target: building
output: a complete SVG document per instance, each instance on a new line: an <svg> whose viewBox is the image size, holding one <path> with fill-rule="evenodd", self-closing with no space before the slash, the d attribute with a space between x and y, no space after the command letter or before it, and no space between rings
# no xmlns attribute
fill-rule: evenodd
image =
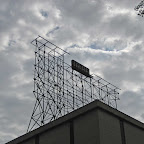
<svg viewBox="0 0 144 144"><path fill-rule="evenodd" d="M41 127L24 135L13 140L7 143L8 144L143 144L144 142L144 124L125 114L101 102L97 100L93 102L68 114L60 118Z"/></svg>

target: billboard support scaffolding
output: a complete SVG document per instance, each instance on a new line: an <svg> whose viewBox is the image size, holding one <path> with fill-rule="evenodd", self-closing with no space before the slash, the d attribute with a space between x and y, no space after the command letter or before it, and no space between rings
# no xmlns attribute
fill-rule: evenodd
<svg viewBox="0 0 144 144"><path fill-rule="evenodd" d="M39 36L31 42L35 47L35 52L34 75L34 89L33 93L36 99L34 107L30 120L27 131L28 132L56 119L65 115L95 100L99 100L105 103L114 108L117 108L117 100L119 100L119 88L118 88L97 75L89 75L89 69L84 66L73 60L71 65L65 62L65 55L69 55L69 53L47 40L40 36Z"/></svg>

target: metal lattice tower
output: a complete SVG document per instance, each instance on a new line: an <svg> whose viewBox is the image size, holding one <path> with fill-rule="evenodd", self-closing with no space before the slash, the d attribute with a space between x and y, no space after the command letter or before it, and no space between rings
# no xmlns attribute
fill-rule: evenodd
<svg viewBox="0 0 144 144"><path fill-rule="evenodd" d="M138 15L139 15L143 17L144 15L144 0L143 0L134 8L137 12L138 10Z"/></svg>
<svg viewBox="0 0 144 144"><path fill-rule="evenodd" d="M45 124L52 121L73 111L97 99L117 109L117 100L119 100L118 94L118 88L100 77L96 75L84 75L83 71L89 69L77 63L74 63L79 67L81 66L83 72L79 72L71 65L67 64L64 59L65 55L68 53L52 43L40 36L39 36L31 42L36 48L35 52L34 77L34 90L33 92L36 99L35 105L32 114L28 127L27 132L28 132Z"/></svg>

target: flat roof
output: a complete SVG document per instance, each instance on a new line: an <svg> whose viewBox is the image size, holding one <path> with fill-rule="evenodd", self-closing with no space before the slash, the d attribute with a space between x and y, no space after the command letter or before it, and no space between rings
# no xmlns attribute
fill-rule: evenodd
<svg viewBox="0 0 144 144"><path fill-rule="evenodd" d="M120 119L127 122L140 128L140 129L144 129L144 124L141 122L121 112L116 109L113 108L103 103L98 100L95 100L95 101L88 104L66 115L59 118L58 119L46 124L45 125L38 128L17 138L5 144L14 144L19 143L31 138L31 137L35 137L34 136L44 132L60 125L69 121L70 121L75 118L80 116L93 110L98 109L102 110Z"/></svg>

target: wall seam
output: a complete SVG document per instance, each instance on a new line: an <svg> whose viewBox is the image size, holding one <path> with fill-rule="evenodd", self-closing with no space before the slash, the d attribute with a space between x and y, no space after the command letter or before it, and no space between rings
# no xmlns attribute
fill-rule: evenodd
<svg viewBox="0 0 144 144"><path fill-rule="evenodd" d="M98 126L98 144L101 144L101 140L100 127L100 123L99 118L100 120L99 115L99 110L97 110L97 114Z"/></svg>
<svg viewBox="0 0 144 144"><path fill-rule="evenodd" d="M39 135L36 135L35 140L35 144L39 144Z"/></svg>
<svg viewBox="0 0 144 144"><path fill-rule="evenodd" d="M74 126L73 121L70 121L70 144L74 144Z"/></svg>
<svg viewBox="0 0 144 144"><path fill-rule="evenodd" d="M125 133L124 123L122 119L118 120L120 121L120 126L121 136L122 144L126 144L126 140Z"/></svg>

